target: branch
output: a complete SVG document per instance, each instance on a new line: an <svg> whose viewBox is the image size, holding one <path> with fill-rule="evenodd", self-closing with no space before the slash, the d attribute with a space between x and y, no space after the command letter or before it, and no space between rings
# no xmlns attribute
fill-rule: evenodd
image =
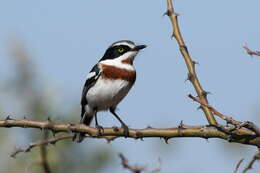
<svg viewBox="0 0 260 173"><path fill-rule="evenodd" d="M247 166L243 171L242 173L246 173L249 169L251 169L255 161L260 159L260 151L258 151L254 156Z"/></svg>
<svg viewBox="0 0 260 173"><path fill-rule="evenodd" d="M47 157L47 149L45 145L40 145L40 150L41 160L41 164L42 168L45 173L52 173L52 171L51 171ZM47 140L49 131L44 130L43 139L43 140Z"/></svg>
<svg viewBox="0 0 260 173"><path fill-rule="evenodd" d="M22 152L30 152L31 150L32 149L36 147L50 144L54 145L57 142L61 140L68 139L70 139L75 135L71 134L69 135L60 136L50 139L46 140L48 139L46 139L42 141L37 142L29 144L26 148L19 148L15 149L15 150L11 155L11 157L16 157L16 155Z"/></svg>
<svg viewBox="0 0 260 173"><path fill-rule="evenodd" d="M232 117L229 117L223 114L218 111L213 107L207 103L203 102L204 101L200 99L200 98L192 96L193 95L189 94L188 97L204 106L205 106L216 115L227 122L229 124L231 124L235 126L235 128L239 128L243 127L248 129L249 130L253 131L257 136L260 136L260 130L253 122L245 121L247 122L242 122L234 120Z"/></svg>
<svg viewBox="0 0 260 173"><path fill-rule="evenodd" d="M144 168L136 166L130 165L128 162L128 161L122 153L120 153L119 156L121 160L122 166L127 169L131 171L133 173L140 173L145 170L144 169Z"/></svg>
<svg viewBox="0 0 260 173"><path fill-rule="evenodd" d="M245 42L245 45L243 47L249 55L253 56L254 55L260 56L260 51L254 51L249 48Z"/></svg>
<svg viewBox="0 0 260 173"><path fill-rule="evenodd" d="M175 128L156 128L134 129L129 129L129 134L128 138L138 139L149 138L163 138L167 142L169 138L180 137L197 137L206 139L211 138L217 138L226 140L230 142L240 143L250 145L256 146L260 147L260 137L256 136L252 131L242 128L238 129L233 129L232 134L226 133L234 128L228 126L224 126L220 129L214 126L190 126L182 125ZM51 121L44 121L20 120L10 119L0 120L0 127L9 128L14 127L43 129L52 131L54 133L60 132L71 133L77 133L81 132L86 133L87 137L98 138L104 138L110 141L120 137L125 137L124 129L115 127L109 128L105 128L102 132L101 136L98 136L99 130L91 127L80 124L72 125L74 124L67 124L55 123Z"/></svg>
<svg viewBox="0 0 260 173"><path fill-rule="evenodd" d="M171 20L173 30L172 37L176 37L175 38L179 46L180 51L185 61L186 65L188 69L188 79L193 85L200 99L204 101L202 102L208 103L207 98L207 92L203 90L203 89L200 83L195 70L195 64L196 64L191 58L188 51L187 46L186 46L179 27L178 20L178 14L176 14L173 7L172 0L167 0L167 11L166 13L170 19L170 22ZM209 123L209 124L216 125L217 123L212 113L206 106L202 106L202 108L207 119Z"/></svg>
<svg viewBox="0 0 260 173"><path fill-rule="evenodd" d="M233 172L233 173L237 173L237 172L239 168L239 166L240 166L244 159L240 159L236 166L234 171Z"/></svg>
<svg viewBox="0 0 260 173"><path fill-rule="evenodd" d="M156 167L155 169L151 171L147 171L144 167L141 167L130 165L128 161L122 153L120 153L119 156L121 160L121 163L123 167L129 170L133 173L139 173L143 172L152 173L156 173L160 172L161 168L161 162L159 158L157 169Z"/></svg>

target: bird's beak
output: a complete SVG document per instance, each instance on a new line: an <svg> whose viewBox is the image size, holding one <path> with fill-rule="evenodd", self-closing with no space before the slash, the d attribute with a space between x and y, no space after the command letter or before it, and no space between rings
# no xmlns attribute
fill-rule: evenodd
<svg viewBox="0 0 260 173"><path fill-rule="evenodd" d="M132 50L133 51L138 51L147 47L146 45L139 45L135 46Z"/></svg>

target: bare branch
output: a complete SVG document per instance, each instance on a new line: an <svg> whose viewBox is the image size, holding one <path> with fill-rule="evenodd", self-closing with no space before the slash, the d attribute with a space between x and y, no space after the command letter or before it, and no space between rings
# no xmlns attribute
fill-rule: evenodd
<svg viewBox="0 0 260 173"><path fill-rule="evenodd" d="M243 171L242 173L246 173L249 169L251 169L256 160L259 160L260 158L260 152L258 149L258 151L254 156L247 166Z"/></svg>
<svg viewBox="0 0 260 173"><path fill-rule="evenodd" d="M122 153L119 153L119 158L120 156L122 166L127 169L129 170L133 173L139 173L143 172L150 173L156 173L160 172L161 168L161 161L159 158L157 168L153 169L155 170L149 171L144 167L142 167L130 165L128 161Z"/></svg>
<svg viewBox="0 0 260 173"><path fill-rule="evenodd" d="M221 130L213 126L193 126L181 125L183 126L172 128L156 128L134 129L129 129L129 134L128 138L140 139L147 138L153 138L157 137L165 139L166 141L171 138L178 137L196 137L208 139L209 138L218 138L226 140L231 142L230 139L230 134L226 133L234 128L227 126L223 126ZM110 141L115 139L119 137L125 137L124 129L115 127L109 128L104 128L104 130L100 136L98 136L99 132L98 129L87 126L80 124L74 125L70 124L66 124L56 123L48 121L41 121L21 120L8 119L4 120L0 120L0 127L9 128L13 127L30 128L46 129L54 132L77 133L81 132L86 133L87 137L96 138L104 138ZM256 136L252 131L242 128L234 129L233 134L237 134L232 138L232 142L240 143L249 145L260 146L260 137Z"/></svg>
<svg viewBox="0 0 260 173"><path fill-rule="evenodd" d="M240 159L236 166L234 171L233 172L233 173L237 173L237 172L239 168L239 166L240 166L244 159Z"/></svg>
<svg viewBox="0 0 260 173"><path fill-rule="evenodd" d="M260 51L254 51L249 48L246 43L245 43L243 47L249 55L253 56L254 55L260 56Z"/></svg>
<svg viewBox="0 0 260 173"><path fill-rule="evenodd" d="M41 160L41 164L42 168L45 173L52 173L51 169L49 165L49 163L47 157L48 152L47 151L46 145L40 145L40 150ZM46 141L48 137L49 131L45 130L42 132L44 132L43 136L43 140Z"/></svg>
<svg viewBox="0 0 260 173"><path fill-rule="evenodd" d="M69 135L59 136L52 139L45 140L29 144L26 148L17 148L11 155L11 157L16 157L17 154L23 152L27 152L32 151L30 150L36 147L46 145L51 144L55 145L54 144L57 142L61 140L68 139L70 139L75 135L71 134Z"/></svg>
<svg viewBox="0 0 260 173"><path fill-rule="evenodd" d="M169 17L172 24L173 32L172 36L175 37L180 49L180 51L185 61L186 65L188 69L188 79L193 85L200 99L204 101L202 102L208 103L207 98L207 94L203 89L200 83L195 70L195 61L192 60L189 54L187 46L186 46L179 27L178 20L178 14L176 13L175 12L173 7L172 0L167 0L167 11L166 13ZM207 119L209 123L209 124L216 125L217 125L217 122L214 117L212 113L206 106L202 106L202 108Z"/></svg>
<svg viewBox="0 0 260 173"><path fill-rule="evenodd" d="M128 161L122 153L120 153L119 156L121 160L121 163L123 167L129 170L133 173L140 173L145 170L144 169L144 168L136 166L130 165L128 162Z"/></svg>

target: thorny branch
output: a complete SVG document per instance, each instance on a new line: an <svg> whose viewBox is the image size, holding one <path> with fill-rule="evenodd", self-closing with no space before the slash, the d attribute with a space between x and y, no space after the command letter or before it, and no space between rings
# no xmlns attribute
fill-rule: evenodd
<svg viewBox="0 0 260 173"><path fill-rule="evenodd" d="M224 120L229 124L235 125L234 126L234 127L231 131L239 129L242 127L246 128L248 130L252 131L255 135L259 137L260 135L260 130L254 123L250 122L240 122L235 120L230 117L228 117L219 112L211 106L208 104L207 97L207 92L204 91L200 83L195 70L195 65L196 63L192 60L190 56L186 45L182 36L178 22L178 14L174 12L173 4L172 0L167 0L167 12L164 14L167 14L172 24L173 34L172 32L172 37L176 37L175 38L179 46L180 51L185 61L186 65L188 69L188 79L193 85L197 93L198 97L194 97L190 94L189 97L196 101L200 103L206 117L209 123L210 124L214 126L219 127L219 130L228 134L232 137L233 136L234 136L233 132L231 133L230 134L230 130L226 130L223 126L218 124L213 115L214 114L218 116ZM253 51L248 48L246 44L244 47L249 55L256 55L260 56L260 52L258 51ZM253 164L257 157L254 157L253 161L252 159L252 164ZM228 141L234 140L232 139L228 139ZM238 164L239 167L239 165L242 161ZM251 167L250 165L249 163L249 167Z"/></svg>
<svg viewBox="0 0 260 173"><path fill-rule="evenodd" d="M185 61L188 71L188 79L193 85L199 97L188 96L197 102L200 103L206 117L210 125L206 126L187 126L182 124L178 127L174 128L166 128L160 129L156 128L136 129L129 129L129 134L128 138L140 139L147 138L156 137L165 139L166 144L170 138L179 137L198 137L207 139L210 138L218 138L233 142L256 146L260 148L260 129L250 122L240 122L224 115L208 104L207 97L207 92L202 87L196 74L195 67L196 62L191 59L180 30L178 22L178 15L174 10L173 5L171 0L167 0L167 10L166 14L169 16L173 29L172 37L175 37L179 46L180 51ZM44 139L43 141L32 143L27 148L19 148L10 156L14 157L21 152L29 152L33 147L41 146L43 166L46 173L50 173L51 172L46 161L46 150L45 146L49 144L54 144L61 140L73 138L74 133L85 132L87 137L98 138L104 138L110 141L120 137L125 137L124 130L116 127L106 128L102 132L101 136L98 136L99 132L98 129L85 126L81 124L73 125L75 124L60 124L49 121L47 121L13 120L9 117L4 120L0 120L0 127L9 128L14 127L31 128L35 128L52 131L53 133L62 132L69 133L69 135L60 136L52 139ZM133 166L129 164L127 159L121 154L119 156L122 161L122 165L134 173L139 173L145 170L144 168ZM216 127L218 126L217 122L214 117L213 114L217 115L228 123L233 125L237 128L233 128L229 126L221 126L222 130ZM258 151L243 172L244 173L251 168L254 162L260 158L260 152ZM249 55L256 55L260 56L260 51L251 51L245 44L244 48ZM242 161L240 159L233 173L236 173ZM158 168L151 172L155 173L160 171L160 163ZM228 132L232 130L232 136Z"/></svg>
<svg viewBox="0 0 260 173"><path fill-rule="evenodd" d="M245 42L245 45L243 47L249 55L253 56L254 55L260 56L260 51L254 51L249 48Z"/></svg>
<svg viewBox="0 0 260 173"><path fill-rule="evenodd" d="M54 145L56 144L56 142L66 139L70 139L75 135L71 134L69 135L65 135L56 137L51 139L47 139L33 143L29 144L26 148L16 148L14 152L11 155L11 157L16 157L16 155L22 152L30 152L31 150L32 149L39 146L51 144Z"/></svg>
<svg viewBox="0 0 260 173"><path fill-rule="evenodd" d="M233 126L236 128L241 128L243 127L254 132L257 136L260 136L260 129L253 123L248 121L244 122L237 121L235 120L231 117L229 117L223 114L218 111L213 107L207 103L204 102L204 101L197 97L195 97L190 94L189 93L188 97L204 106L208 107L208 109L210 109L213 113L214 114L216 115L227 122L229 124L235 125Z"/></svg>
<svg viewBox="0 0 260 173"><path fill-rule="evenodd" d="M179 137L196 137L208 139L209 138L218 138L226 140L230 142L234 142L239 143L256 146L260 147L260 137L255 135L252 131L242 128L234 129L228 126L222 126L222 131L214 126L209 125L207 126L189 126L181 124L179 127L171 128L151 128L151 127L143 129L129 129L129 134L128 138L138 139L149 138L154 138L156 137L165 139L166 143L170 138ZM55 123L51 121L35 121L23 119L24 120L14 120L9 118L4 120L0 120L0 127L9 128L14 127L43 129L52 131L54 133L60 132L71 133L77 133L81 132L86 133L86 137L99 138L104 138L110 141L120 137L125 137L124 129L116 127L108 128L104 128L100 136L98 136L99 130L91 127L80 124L72 125L74 124L67 124ZM233 129L231 137L227 132Z"/></svg>
<svg viewBox="0 0 260 173"><path fill-rule="evenodd" d="M180 51L185 61L186 65L188 69L188 79L192 84L196 91L200 99L204 101L202 102L208 103L207 98L207 92L204 90L203 89L200 83L195 70L195 64L196 64L191 58L189 54L187 46L185 44L184 40L182 36L178 22L178 15L174 10L172 0L167 0L167 11L165 14L169 17L172 24L173 32L172 37L176 37L175 38L179 46ZM202 106L202 108L207 119L209 123L209 124L216 125L217 125L217 122L214 117L212 113L206 106Z"/></svg>

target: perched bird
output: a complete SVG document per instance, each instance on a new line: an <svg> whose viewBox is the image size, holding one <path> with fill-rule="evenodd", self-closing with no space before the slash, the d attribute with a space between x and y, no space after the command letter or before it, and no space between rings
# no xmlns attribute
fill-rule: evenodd
<svg viewBox="0 0 260 173"><path fill-rule="evenodd" d="M128 135L128 127L118 116L115 111L117 106L120 102L128 93L131 88L135 82L136 78L136 72L133 63L135 57L141 49L145 49L146 45L137 45L133 42L128 40L122 40L116 42L109 46L104 55L96 65L92 69L87 76L87 78L83 89L81 101L81 123L89 126L94 116L95 118L95 123L100 133L103 128L98 124L97 117L97 112L109 110L116 118L120 122L126 136ZM75 135L74 140L81 142L84 138L84 133L80 133Z"/></svg>

